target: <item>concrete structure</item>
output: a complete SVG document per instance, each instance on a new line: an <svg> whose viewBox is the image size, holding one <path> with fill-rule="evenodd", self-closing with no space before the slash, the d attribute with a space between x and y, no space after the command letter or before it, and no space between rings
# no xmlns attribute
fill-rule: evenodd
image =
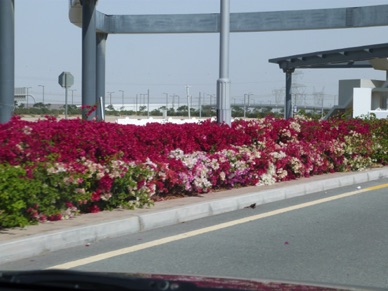
<svg viewBox="0 0 388 291"><path fill-rule="evenodd" d="M220 77L217 83L217 121L229 123L230 111L228 68L227 60L228 52L228 32L238 32L269 31L315 29L350 28L387 25L388 5L348 8L293 11L267 12L239 13L229 14L229 0L220 0L221 6L220 14L159 15L107 15L94 10L98 0L86 0L81 3L79 0L70 0L70 9L69 16L72 23L82 27L84 33L86 25L90 30L89 25L96 24L95 31L104 34L118 33L122 34L175 33L220 33ZM104 82L104 73L91 71L88 77L83 76L83 87L88 88ZM84 34L83 43L83 55L94 56L95 51L87 53L95 43L92 39L86 40ZM291 117L291 94L286 94L285 117ZM97 60L105 60L104 49L97 51ZM286 86L290 88L292 70L287 71ZM91 94L83 91L84 96ZM91 13L85 14L84 9ZM91 98L85 98L85 102Z"/></svg>
<svg viewBox="0 0 388 291"><path fill-rule="evenodd" d="M380 87L384 84L384 80L379 82L375 81L370 83L380 85L375 87L369 86L363 86L359 88L354 87L352 96L353 104L353 117L367 117L373 114L377 118L388 118L388 88Z"/></svg>
<svg viewBox="0 0 388 291"><path fill-rule="evenodd" d="M96 104L105 93L105 47L108 34L114 33L118 34L177 33L220 33L222 25L221 18L221 13L211 14L163 15L106 15L96 10L97 0L79 0L69 0L70 7L69 14L70 21L82 28L82 102L84 106ZM246 32L321 29L355 28L388 25L388 5L327 9L237 13L230 14L230 32ZM0 123L8 122L12 114L13 106L14 74L14 33L15 29L14 20L14 0L0 0L0 42L5 45L0 46ZM218 97L217 104L227 107L224 101ZM291 80L291 70L287 78L287 85ZM229 9L224 9L225 17ZM285 111L290 112L288 104ZM96 114L101 114L100 107ZM227 114L221 114L227 119ZM219 3L228 3L224 0ZM287 96L286 101L291 97Z"/></svg>
<svg viewBox="0 0 388 291"><path fill-rule="evenodd" d="M297 69L304 69L347 68L373 68L379 70L384 70L388 72L388 43L379 44L346 48L308 53L271 59L270 58L269 62L278 64L280 69L282 69L286 77L286 90L285 113L285 118L288 118L292 116L292 95L291 97L292 73ZM351 84L340 87L340 94L339 105L332 108L332 109L326 117L327 118L338 110L349 109L352 103L352 99ZM341 90L347 90L347 92L341 92ZM357 80L353 81L357 83Z"/></svg>
<svg viewBox="0 0 388 291"><path fill-rule="evenodd" d="M339 80L338 101L338 105L332 108L325 118L329 118L334 112L342 110L352 110L353 112L352 117L366 117L373 113L378 118L388 118L388 88L385 87L387 82L383 80L357 79L350 79L348 80Z"/></svg>
<svg viewBox="0 0 388 291"><path fill-rule="evenodd" d="M0 123L4 123L10 120L11 118L14 107L14 90L15 60L15 56L14 52L15 48L15 26L14 11L15 7L14 0L1 0L0 3L0 71Z"/></svg>
<svg viewBox="0 0 388 291"><path fill-rule="evenodd" d="M388 116L388 58L376 58L369 61L371 65L374 69L386 71L387 80L373 80L365 79L343 80L339 80L339 107L345 108L353 110L353 117L366 117L373 113L378 118L387 118Z"/></svg>

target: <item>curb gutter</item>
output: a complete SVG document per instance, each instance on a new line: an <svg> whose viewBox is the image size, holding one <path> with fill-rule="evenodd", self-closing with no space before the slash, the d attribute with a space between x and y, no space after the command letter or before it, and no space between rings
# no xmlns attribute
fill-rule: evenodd
<svg viewBox="0 0 388 291"><path fill-rule="evenodd" d="M187 203L183 203L167 208L154 207L146 210L131 211L123 218L118 218L96 223L87 223L83 225L45 232L8 240L0 241L0 264L36 256L41 254L84 244L107 238L112 238L180 223L241 209L254 203L259 205L337 188L377 180L388 177L388 167L378 168L361 172L337 173L280 183L269 187L250 187L241 193L237 190L230 190L215 196L207 198L207 194L200 198L201 202L191 200ZM230 195L221 195L228 192Z"/></svg>

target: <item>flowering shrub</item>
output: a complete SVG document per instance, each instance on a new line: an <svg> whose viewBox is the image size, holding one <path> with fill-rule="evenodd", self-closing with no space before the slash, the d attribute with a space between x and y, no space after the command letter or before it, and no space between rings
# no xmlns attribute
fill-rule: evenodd
<svg viewBox="0 0 388 291"><path fill-rule="evenodd" d="M371 139L370 141L373 148L372 160L373 158L377 163L386 164L388 163L388 127L387 125L388 121L385 119L377 119L372 117L372 118L365 121L369 123L371 130Z"/></svg>
<svg viewBox="0 0 388 291"><path fill-rule="evenodd" d="M287 120L270 117L257 120L236 120L231 127L206 121L201 124L187 124L181 125L152 123L145 126L136 126L78 120L58 120L49 117L37 122L28 122L15 117L8 123L0 125L0 227L22 226L31 223L71 218L79 213L94 212L121 207L130 208L151 206L154 193L160 198L165 195L206 193L214 189L224 189L252 185L266 185L302 177L338 171L362 170L375 163L388 164L388 125L386 120L341 120L317 121L300 118Z"/></svg>

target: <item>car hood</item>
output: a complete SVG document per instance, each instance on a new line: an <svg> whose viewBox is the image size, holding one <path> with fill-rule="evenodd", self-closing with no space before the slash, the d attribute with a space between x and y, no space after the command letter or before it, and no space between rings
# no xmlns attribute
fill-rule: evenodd
<svg viewBox="0 0 388 291"><path fill-rule="evenodd" d="M359 287L355 286L340 286L300 282L283 282L268 280L244 279L236 278L181 275L157 274L131 273L87 272L68 270L44 270L40 271L8 271L0 272L0 286L18 287L56 287L62 290L132 290L147 291L152 290L169 291L192 290L197 291L222 289L227 290L285 290L289 291L294 290L357 290L383 290L383 289Z"/></svg>

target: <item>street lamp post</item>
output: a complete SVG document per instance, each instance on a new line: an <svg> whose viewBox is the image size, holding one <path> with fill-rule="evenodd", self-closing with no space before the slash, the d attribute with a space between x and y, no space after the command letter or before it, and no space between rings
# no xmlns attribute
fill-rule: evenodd
<svg viewBox="0 0 388 291"><path fill-rule="evenodd" d="M168 110L168 93L162 93L165 94L166 98L166 110Z"/></svg>
<svg viewBox="0 0 388 291"><path fill-rule="evenodd" d="M191 114L190 110L191 112L190 105L190 87L192 86L186 85L186 90L188 109L188 118L191 118Z"/></svg>
<svg viewBox="0 0 388 291"><path fill-rule="evenodd" d="M150 91L148 88L147 93L147 118L151 117L150 116Z"/></svg>
<svg viewBox="0 0 388 291"><path fill-rule="evenodd" d="M26 105L27 109L29 106L28 101L29 93L29 89L33 87L26 87Z"/></svg>
<svg viewBox="0 0 388 291"><path fill-rule="evenodd" d="M76 89L70 89L70 90L72 93L72 106L74 104L73 99L74 95L73 97L74 93L73 95L74 91L76 91Z"/></svg>
<svg viewBox="0 0 388 291"><path fill-rule="evenodd" d="M164 115L163 113L164 118L167 118L168 112L168 98L169 94L167 93L162 93L165 95L166 99L166 104Z"/></svg>
<svg viewBox="0 0 388 291"><path fill-rule="evenodd" d="M244 118L246 118L246 95L248 94L244 94Z"/></svg>
<svg viewBox="0 0 388 291"><path fill-rule="evenodd" d="M122 90L120 90L118 91L122 93L122 107L124 107L124 91Z"/></svg>
<svg viewBox="0 0 388 291"><path fill-rule="evenodd" d="M202 96L200 91L199 94L199 118L202 118Z"/></svg>
<svg viewBox="0 0 388 291"><path fill-rule="evenodd" d="M213 94L206 94L210 97L210 101L208 102L210 102L209 106L210 110L210 117L212 113L213 96L214 97L216 96Z"/></svg>
<svg viewBox="0 0 388 291"><path fill-rule="evenodd" d="M229 67L229 46L230 24L230 0L220 0L220 45L219 78L217 81L217 123L224 123L231 126L231 119L230 96L230 90Z"/></svg>
<svg viewBox="0 0 388 291"><path fill-rule="evenodd" d="M138 94L136 94L135 103L136 104L135 106L136 116L138 113Z"/></svg>
<svg viewBox="0 0 388 291"><path fill-rule="evenodd" d="M251 98L250 97L255 94L249 93L247 94L248 98L248 109L250 107L251 103Z"/></svg>
<svg viewBox="0 0 388 291"><path fill-rule="evenodd" d="M37 86L42 87L42 102L44 105L45 101L45 86L43 85L39 85Z"/></svg>
<svg viewBox="0 0 388 291"><path fill-rule="evenodd" d="M110 105L112 105L112 94L115 92L107 92L110 96Z"/></svg>

